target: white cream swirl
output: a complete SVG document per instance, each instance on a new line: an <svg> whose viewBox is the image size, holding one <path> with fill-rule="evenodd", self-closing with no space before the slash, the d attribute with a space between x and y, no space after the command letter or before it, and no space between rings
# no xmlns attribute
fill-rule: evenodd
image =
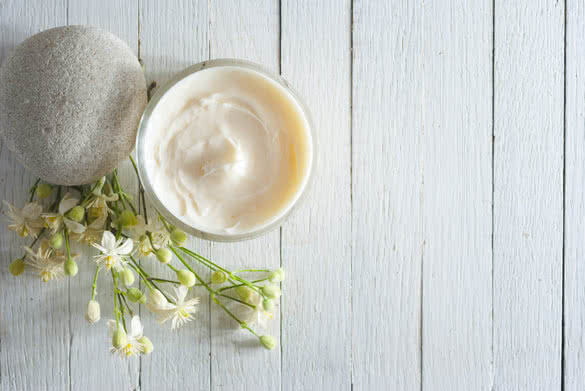
<svg viewBox="0 0 585 391"><path fill-rule="evenodd" d="M146 158L148 176L158 197L171 212L188 224L206 232L225 234L244 233L269 224L288 210L305 184L311 164L311 147L308 124L297 103L283 87L259 73L239 67L227 66L207 69L190 75L168 91L154 110L147 129Z"/></svg>

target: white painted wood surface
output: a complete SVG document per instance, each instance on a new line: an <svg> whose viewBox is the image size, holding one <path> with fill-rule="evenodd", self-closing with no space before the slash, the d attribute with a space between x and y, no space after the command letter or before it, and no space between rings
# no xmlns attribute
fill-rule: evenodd
<svg viewBox="0 0 585 391"><path fill-rule="evenodd" d="M283 266L287 272L279 313L269 332L281 340L272 353L250 346L244 334L232 330L209 300L204 300L196 323L171 335L144 312L145 330L157 349L151 356L123 364L108 357L105 323L88 326L83 317L91 283L93 263L81 261L77 279L46 285L32 279L14 279L6 266L20 254L20 243L3 225L0 234L0 390L184 390L289 390L585 390L585 253L583 236L585 232L585 3L581 0L551 1L332 1L248 1L134 0L128 1L0 0L0 61L23 39L47 28L68 24L91 24L110 30L128 43L144 63L147 80L161 83L188 65L211 58L234 57L255 61L282 75L299 91L311 109L320 143L319 164L315 183L306 200L282 228L255 240L237 244L219 244L193 239L190 246L228 266ZM20 203L34 180L0 143L0 198ZM120 168L129 188L135 188L127 165ZM104 302L110 298L105 289L99 293Z"/></svg>

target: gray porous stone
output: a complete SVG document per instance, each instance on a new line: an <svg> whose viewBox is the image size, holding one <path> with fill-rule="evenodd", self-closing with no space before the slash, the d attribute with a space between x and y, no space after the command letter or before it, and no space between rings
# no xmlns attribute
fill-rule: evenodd
<svg viewBox="0 0 585 391"><path fill-rule="evenodd" d="M4 62L0 70L0 133L6 145L27 169L45 181L55 184L74 185L89 183L109 173L132 151L140 118L147 102L145 80L140 64L130 48L121 40L109 32L97 28L85 26L67 26L47 30L31 37L19 45Z"/></svg>

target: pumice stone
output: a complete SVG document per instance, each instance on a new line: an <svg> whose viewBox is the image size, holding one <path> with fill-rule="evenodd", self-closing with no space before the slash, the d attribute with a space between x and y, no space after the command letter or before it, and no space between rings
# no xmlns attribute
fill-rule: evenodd
<svg viewBox="0 0 585 391"><path fill-rule="evenodd" d="M28 170L46 182L63 185L76 185L90 183L111 172L133 150L138 124L147 102L145 78L138 60L130 48L121 40L109 32L97 28L85 26L66 26L47 30L31 37L16 47L3 63L0 69L0 132L5 144Z"/></svg>

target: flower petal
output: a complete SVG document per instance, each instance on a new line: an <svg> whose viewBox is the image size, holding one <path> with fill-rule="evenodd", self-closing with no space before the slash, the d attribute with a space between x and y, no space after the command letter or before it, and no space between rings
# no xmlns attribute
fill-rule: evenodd
<svg viewBox="0 0 585 391"><path fill-rule="evenodd" d="M104 231L101 244L102 246L103 247L109 251L115 249L116 241L116 239L114 235L109 231Z"/></svg>
<svg viewBox="0 0 585 391"><path fill-rule="evenodd" d="M64 222L67 228L71 231L75 233L79 234L85 231L85 226L72 220L65 218L64 217Z"/></svg>
<svg viewBox="0 0 585 391"><path fill-rule="evenodd" d="M138 339L142 337L143 330L143 326L138 315L134 315L131 320L129 336L132 338Z"/></svg>
<svg viewBox="0 0 585 391"><path fill-rule="evenodd" d="M117 248L117 252L122 255L126 255L130 254L133 248L133 243L132 239L128 238L122 245Z"/></svg>
<svg viewBox="0 0 585 391"><path fill-rule="evenodd" d="M69 198L67 194L62 200L59 205L58 211L60 215L63 215L75 206L77 205L78 201L78 200L73 198Z"/></svg>

